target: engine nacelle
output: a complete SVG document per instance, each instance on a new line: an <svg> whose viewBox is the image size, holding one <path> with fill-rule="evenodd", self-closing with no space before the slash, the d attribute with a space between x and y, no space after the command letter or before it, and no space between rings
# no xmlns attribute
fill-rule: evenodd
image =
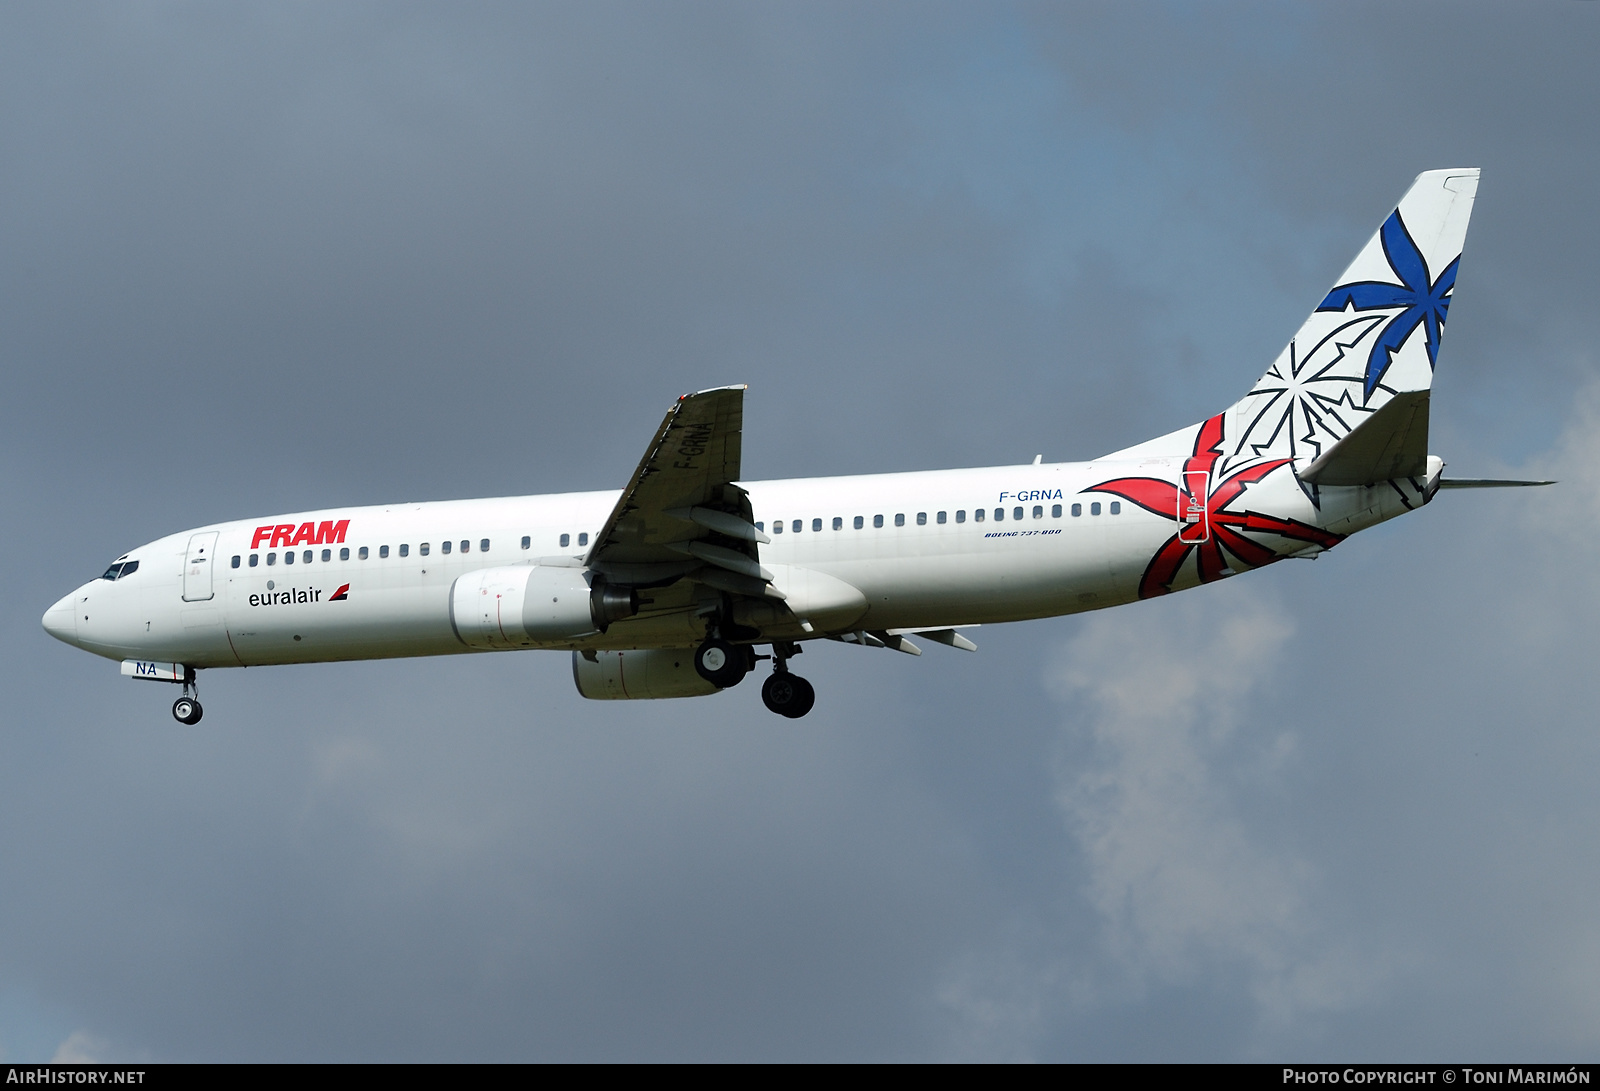
<svg viewBox="0 0 1600 1091"><path fill-rule="evenodd" d="M608 586L602 578L579 569L522 565L484 569L458 577L451 589L450 620L459 639L471 648L506 649L577 638L603 631L612 622L638 612L637 594L630 589Z"/></svg>
<svg viewBox="0 0 1600 1091"><path fill-rule="evenodd" d="M577 689L583 697L591 699L654 699L703 696L719 692L718 688L701 677L694 668L694 648L667 648L608 651L573 652L573 673Z"/></svg>

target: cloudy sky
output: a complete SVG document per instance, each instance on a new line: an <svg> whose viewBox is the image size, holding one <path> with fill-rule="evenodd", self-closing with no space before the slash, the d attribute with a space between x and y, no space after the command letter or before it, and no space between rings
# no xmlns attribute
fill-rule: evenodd
<svg viewBox="0 0 1600 1091"><path fill-rule="evenodd" d="M0 455L8 562L0 570L6 713L0 733L0 1059L265 1060L668 1059L1592 1059L1600 1045L1600 575L1600 430L1597 3L1509 4L477 4L7 4L0 13ZM201 727L176 726L160 692L44 635L38 618L54 600L142 541L210 521L318 506L620 487L677 393L747 381L745 475L760 478L1088 458L1201 419L1245 392L1417 173L1451 165L1484 169L1433 400L1433 447L1459 476L1552 475L1561 486L1529 493L1455 493L1307 563L1112 612L978 630L979 655L929 647L922 659L828 644L804 657L819 702L804 722L770 716L752 685L700 701L584 703L562 655L522 654L211 673Z"/></svg>

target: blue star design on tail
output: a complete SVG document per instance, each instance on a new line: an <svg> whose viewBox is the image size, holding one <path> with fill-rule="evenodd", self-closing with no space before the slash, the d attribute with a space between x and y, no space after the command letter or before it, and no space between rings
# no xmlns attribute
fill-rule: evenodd
<svg viewBox="0 0 1600 1091"><path fill-rule="evenodd" d="M1405 308L1385 326L1370 353L1365 372L1365 394L1370 397L1390 365L1392 358L1419 325L1425 325L1430 368L1436 365L1437 354L1460 259L1452 260L1436 280L1430 280L1427 264L1396 210L1382 225L1381 240L1386 258L1401 284L1369 280L1336 286L1318 307L1318 311L1344 311L1348 306L1357 311Z"/></svg>

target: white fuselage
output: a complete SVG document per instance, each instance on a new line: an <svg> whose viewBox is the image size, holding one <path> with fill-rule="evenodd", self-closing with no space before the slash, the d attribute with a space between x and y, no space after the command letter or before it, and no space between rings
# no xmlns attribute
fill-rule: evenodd
<svg viewBox="0 0 1600 1091"><path fill-rule="evenodd" d="M110 659L170 660L200 668L449 654L470 650L451 624L451 589L457 578L478 569L521 564L578 566L619 497L608 491L326 510L216 524L161 538L118 559L139 562L131 575L91 581L57 603L45 617L46 629L67 642ZM809 635L995 623L1091 610L1134 600L1150 560L1178 529L1176 518L1088 488L1118 477L1175 478L1184 459L1156 458L744 483L756 519L771 539L759 548L762 566L821 574L860 590L866 609ZM1347 534L1424 502L1395 502L1388 487L1326 490L1316 508L1287 472L1251 486L1249 507ZM651 610L594 634L539 646L584 649L693 646L706 635L705 613L687 603ZM1272 546L1279 557L1305 551L1303 541Z"/></svg>

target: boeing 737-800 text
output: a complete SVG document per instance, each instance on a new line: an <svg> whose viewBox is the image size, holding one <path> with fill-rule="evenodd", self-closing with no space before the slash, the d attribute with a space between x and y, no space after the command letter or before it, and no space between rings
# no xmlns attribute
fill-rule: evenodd
<svg viewBox="0 0 1600 1091"><path fill-rule="evenodd" d="M771 711L803 717L815 700L812 686L787 668L805 641L824 638L920 654L910 636L974 651L962 628L1103 608L1223 579L1289 557L1313 557L1365 528L1427 504L1441 488L1533 483L1447 480L1427 447L1430 387L1479 175L1474 168L1423 173L1266 373L1239 403L1195 425L1088 462L759 482L740 481L743 386L715 388L678 399L622 491L323 510L216 524L168 536L131 551L47 611L42 624L55 638L122 663L122 674L182 685L173 715L186 724L201 719L194 682L200 669L521 649L568 650L579 692L592 699L704 696L736 685L764 658L774 666L761 691Z"/></svg>

